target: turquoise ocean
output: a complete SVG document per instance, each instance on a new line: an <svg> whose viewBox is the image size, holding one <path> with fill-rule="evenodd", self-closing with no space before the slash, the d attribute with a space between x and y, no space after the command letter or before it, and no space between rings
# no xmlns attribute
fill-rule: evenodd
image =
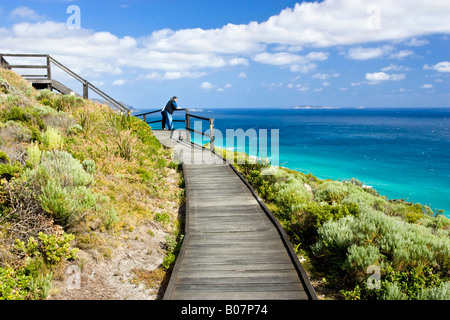
<svg viewBox="0 0 450 320"><path fill-rule="evenodd" d="M279 164L284 167L306 173L310 173L321 179L345 180L355 178L364 184L370 186L389 199L401 199L429 206L434 210L444 210L446 216L450 216L450 109L393 109L218 109L190 111L194 114L215 119L215 130L220 130L224 137L223 142L217 140L215 145L230 149L236 146L226 146L226 129L238 130L264 129L268 130L267 148L257 148L255 156L266 157L271 155L271 130L279 130ZM245 146L237 150L252 153L248 146L249 138ZM203 131L209 127L207 122L202 122ZM199 142L199 135L192 138Z"/></svg>

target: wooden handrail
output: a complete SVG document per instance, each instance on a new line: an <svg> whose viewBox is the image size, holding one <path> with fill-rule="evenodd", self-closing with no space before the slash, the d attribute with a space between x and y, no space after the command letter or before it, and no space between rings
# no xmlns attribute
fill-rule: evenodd
<svg viewBox="0 0 450 320"><path fill-rule="evenodd" d="M185 111L185 120L173 120L173 122L185 122L185 126L187 135L187 141L191 143L191 132L197 133L210 138L210 145L211 150L214 150L214 143L215 139L214 134L214 118L207 118L195 115L190 113L188 109L181 108L174 111ZM190 118L194 118L206 121L209 121L210 134L203 133L195 130L190 127ZM157 113L161 113L163 111L160 109L152 111L140 114L134 116L137 117L143 117L143 121L149 124L162 122L163 119L149 122L147 120L147 116Z"/></svg>
<svg viewBox="0 0 450 320"><path fill-rule="evenodd" d="M89 97L89 89L95 92L107 102L120 111L125 112L130 116L131 110L126 107L121 103L117 101L95 86L88 81L77 74L49 55L45 54L0 54L0 58L1 66L8 69L16 68L27 69L47 69L47 75L28 75L25 77L32 78L43 78L48 80L52 80L51 75L51 64L55 65L68 74L83 84L83 98L88 99ZM10 65L3 57L19 57L42 58L46 58L47 62L46 65Z"/></svg>

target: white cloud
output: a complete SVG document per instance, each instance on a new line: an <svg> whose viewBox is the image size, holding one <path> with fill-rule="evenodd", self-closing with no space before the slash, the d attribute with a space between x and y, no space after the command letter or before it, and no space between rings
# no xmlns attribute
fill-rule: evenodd
<svg viewBox="0 0 450 320"><path fill-rule="evenodd" d="M174 80L184 78L189 78L194 79L202 77L206 75L208 73L202 72L189 72L185 71L181 72L175 71L169 72L169 71L165 73L162 78L166 80Z"/></svg>
<svg viewBox="0 0 450 320"><path fill-rule="evenodd" d="M401 50L397 52L393 52L395 48L391 45L383 45L385 46L374 48L365 48L361 47L351 48L348 53L348 58L355 60L366 60L378 58L387 57L391 59L402 59L413 54L414 52L407 50Z"/></svg>
<svg viewBox="0 0 450 320"><path fill-rule="evenodd" d="M404 74L391 74L390 76L390 80L395 81L400 81L405 79L406 77L406 75Z"/></svg>
<svg viewBox="0 0 450 320"><path fill-rule="evenodd" d="M388 71L409 71L409 69L408 67L400 66L393 64L388 65L390 66L381 69L381 71L385 72Z"/></svg>
<svg viewBox="0 0 450 320"><path fill-rule="evenodd" d="M359 47L350 49L348 53L348 55L351 59L356 60L365 60L377 58L381 57L385 54L387 49L391 47L385 46L381 48L365 48Z"/></svg>
<svg viewBox="0 0 450 320"><path fill-rule="evenodd" d="M114 86L122 86L126 84L126 81L122 79L117 79L119 80L115 80L112 84Z"/></svg>
<svg viewBox="0 0 450 320"><path fill-rule="evenodd" d="M252 56L253 60L260 63L273 65L284 66L290 66L290 70L293 72L307 73L313 70L318 66L311 61L322 61L328 59L330 53L322 52L311 52L304 56L283 52L274 54L265 52Z"/></svg>
<svg viewBox="0 0 450 320"><path fill-rule="evenodd" d="M405 44L408 46L409 46L417 47L422 46L430 43L429 42L427 39L423 39L413 38L408 40L407 40Z"/></svg>
<svg viewBox="0 0 450 320"><path fill-rule="evenodd" d="M374 73L366 73L366 78L369 82L367 83L371 84L375 84L378 83L382 81L386 81L390 80L394 81L398 81L402 80L406 78L405 74L388 74L384 72L378 72Z"/></svg>
<svg viewBox="0 0 450 320"><path fill-rule="evenodd" d="M414 54L414 52L409 50L401 50L397 52L395 52L389 55L389 58L394 59L398 59L400 60L413 54Z"/></svg>
<svg viewBox="0 0 450 320"><path fill-rule="evenodd" d="M277 65L281 66L282 65L288 65L300 63L306 63L306 61L305 57L288 53L283 52L281 53L272 54L267 52L263 52L253 56L253 60L260 63L266 64Z"/></svg>
<svg viewBox="0 0 450 320"><path fill-rule="evenodd" d="M33 21L37 21L45 19L45 17L46 16L37 14L36 12L28 7L24 6L22 6L13 10L10 14L10 18L15 19L29 20Z"/></svg>
<svg viewBox="0 0 450 320"><path fill-rule="evenodd" d="M447 22L450 5L449 1L440 1L416 0L412 7L410 0L381 0L376 2L380 17L381 28L374 30L368 26L368 21L373 18L373 13L368 13L368 2L363 0L343 1L327 1L319 2L304 2L300 4L296 4L294 8L289 8L261 23L254 22L239 25L229 24L221 28L208 30L198 29L186 29L175 31L167 29L155 32L148 39L149 48L166 52L177 50L193 52L224 53L248 53L264 50L264 46L268 44L275 44L299 49L306 47L324 48L339 45L351 45L383 41L392 41L405 40L435 33L450 33L450 26ZM404 14L407 7L408 13Z"/></svg>
<svg viewBox="0 0 450 320"><path fill-rule="evenodd" d="M307 73L316 69L317 67L317 65L313 63L308 63L310 64L300 65L295 65L291 66L290 70L293 72Z"/></svg>
<svg viewBox="0 0 450 320"><path fill-rule="evenodd" d="M450 1L415 0L412 6L410 0L380 0L375 3L379 12L380 28L370 28L368 21L373 18L374 12L369 13L367 1L363 0L341 1L325 0L321 2L302 2L271 17L267 21L236 25L228 24L220 28L206 30L198 28L177 30L161 29L141 38L120 37L109 32L97 32L85 29L69 30L65 23L50 22L20 23L0 30L0 52L50 53L68 67L75 68L79 66L79 71L83 76L96 78L106 75L118 75L129 69L138 70L144 78L161 79L197 78L205 75L207 70L249 65L250 61L285 67L294 72L306 73L316 69L318 61L328 60L329 54L324 49L336 46L357 46L348 51L348 56L353 59L362 60L386 57L401 59L412 54L409 50L396 51L392 45L370 48L370 43L393 42L416 46L426 44L420 37L441 33L450 33L448 19ZM39 21L44 18L28 7L20 7L11 12L11 16L29 21ZM431 67L440 72L449 72L450 66L438 65ZM267 50L268 46L277 47L280 52L270 54ZM313 51L305 55L299 55L294 53L308 50Z"/></svg>
<svg viewBox="0 0 450 320"><path fill-rule="evenodd" d="M262 84L263 87L269 88L270 91L273 91L275 87L276 88L280 88L284 86L285 85L281 82L275 83L277 82L273 82L269 84L265 83Z"/></svg>
<svg viewBox="0 0 450 320"><path fill-rule="evenodd" d="M429 89L433 88L433 85L431 84L425 84L420 87L423 89Z"/></svg>
<svg viewBox="0 0 450 320"><path fill-rule="evenodd" d="M247 74L243 72L242 72L237 76L240 78L247 78Z"/></svg>
<svg viewBox="0 0 450 320"><path fill-rule="evenodd" d="M450 72L450 62L446 61L442 62L440 62L433 66L429 66L427 63L424 67L424 70L433 70L437 71L441 73L446 72Z"/></svg>
<svg viewBox="0 0 450 320"><path fill-rule="evenodd" d="M207 82L203 82L200 87L201 88L207 90L213 89L213 85L211 83Z"/></svg>
<svg viewBox="0 0 450 320"><path fill-rule="evenodd" d="M330 74L326 74L318 73L314 75L313 74L312 78L316 78L319 79L324 80L335 77L339 77L341 75L338 73Z"/></svg>
<svg viewBox="0 0 450 320"><path fill-rule="evenodd" d="M230 66L245 65L245 66L249 65L249 63L247 59L243 58L234 58L230 59L229 62L228 62Z"/></svg>
<svg viewBox="0 0 450 320"><path fill-rule="evenodd" d="M232 84L228 83L222 88L218 88L217 91L219 92L223 92L228 89L232 88Z"/></svg>

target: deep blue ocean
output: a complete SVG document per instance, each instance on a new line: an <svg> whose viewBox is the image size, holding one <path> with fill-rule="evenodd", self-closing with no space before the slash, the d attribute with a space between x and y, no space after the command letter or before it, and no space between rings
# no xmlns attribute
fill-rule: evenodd
<svg viewBox="0 0 450 320"><path fill-rule="evenodd" d="M389 199L402 199L430 206L433 210L444 210L446 216L450 216L450 109L221 109L190 111L197 115L215 119L215 129L221 131L225 139L226 129L255 129L258 133L260 129L268 129L267 151L258 149L256 156L270 156L270 130L279 129L279 165L306 173L311 173L321 179L347 180L355 177L366 185L371 186ZM207 130L207 123L203 121L203 130ZM216 145L220 147L220 141L216 141Z"/></svg>

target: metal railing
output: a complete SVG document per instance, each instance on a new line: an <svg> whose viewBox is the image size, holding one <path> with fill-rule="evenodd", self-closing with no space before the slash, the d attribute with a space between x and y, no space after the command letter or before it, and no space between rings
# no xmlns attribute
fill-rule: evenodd
<svg viewBox="0 0 450 320"><path fill-rule="evenodd" d="M208 118L195 115L190 113L188 109L176 109L177 112L181 111L185 111L185 119L183 120L174 119L173 122L182 123L184 122L187 136L187 141L194 144L191 140L191 133L199 134L203 137L208 137L210 142L210 150L214 150L214 143L215 139L214 134L214 118ZM193 118L209 122L209 128L210 132L209 134L195 130L191 126L191 118ZM143 121L149 124L162 123L162 116L160 120L147 121L148 116L155 114L159 114L163 111L160 109L136 115L134 117L142 117Z"/></svg>
<svg viewBox="0 0 450 320"><path fill-rule="evenodd" d="M4 54L0 53L0 64L3 68L11 70L12 69L45 69L48 74L39 74L21 75L26 79L32 82L46 80L51 84L52 78L52 64L56 66L75 79L83 84L83 98L89 99L89 90L91 90L97 94L107 102L111 106L122 112L126 112L130 116L131 110L120 103L85 79L80 76L49 55L47 54ZM38 65L12 64L8 63L4 57L35 58L46 58L46 64Z"/></svg>

